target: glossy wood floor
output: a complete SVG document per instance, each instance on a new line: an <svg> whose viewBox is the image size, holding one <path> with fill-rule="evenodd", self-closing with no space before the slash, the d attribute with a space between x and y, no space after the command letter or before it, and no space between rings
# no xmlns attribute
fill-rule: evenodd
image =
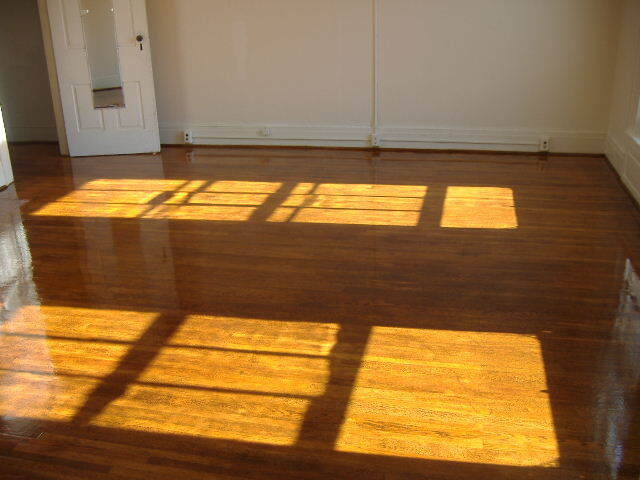
<svg viewBox="0 0 640 480"><path fill-rule="evenodd" d="M640 223L637 211L603 158L265 149L166 149L158 156L63 159L49 146L18 146L12 152L17 184L0 195L0 479L213 479L228 480L637 479L640 472L640 422L638 411L640 368Z"/></svg>

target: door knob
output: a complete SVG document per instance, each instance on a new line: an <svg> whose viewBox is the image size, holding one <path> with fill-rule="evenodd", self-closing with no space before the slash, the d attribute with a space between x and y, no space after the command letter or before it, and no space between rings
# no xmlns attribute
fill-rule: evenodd
<svg viewBox="0 0 640 480"><path fill-rule="evenodd" d="M142 51L143 49L143 45L144 37L142 34L138 34L136 37L136 41L138 42L140 46L140 50Z"/></svg>

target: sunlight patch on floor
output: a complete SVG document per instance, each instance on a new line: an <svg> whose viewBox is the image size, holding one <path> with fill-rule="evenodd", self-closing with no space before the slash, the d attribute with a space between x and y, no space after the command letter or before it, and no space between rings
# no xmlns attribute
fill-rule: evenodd
<svg viewBox="0 0 640 480"><path fill-rule="evenodd" d="M297 442L309 408L327 393L329 379L348 375L349 368L359 369L354 388L343 400L349 406L335 446L338 451L428 459L526 466L555 465L558 453L539 340L531 335L373 327L364 358L355 365L343 364L345 352L332 359L340 334L340 324L293 322L245 318L129 312L58 307L27 307L0 328L0 418L28 418L67 422L77 421L104 427L291 446ZM350 346L343 342L340 352Z"/></svg>
<svg viewBox="0 0 640 480"><path fill-rule="evenodd" d="M128 352L128 345L116 343L120 341L131 342L140 337L157 316L156 313L133 312L55 307L25 306L19 310L7 321L0 325L0 418L24 417L51 420L69 420L81 405L85 398L101 380L101 376L111 373L113 366ZM99 342L96 338L105 339Z"/></svg>
<svg viewBox="0 0 640 480"><path fill-rule="evenodd" d="M424 186L398 185L366 184L332 184L324 183L320 184L308 183L300 183L293 189L292 194L297 195L304 195L308 194L338 196L356 196L379 197L387 197L424 198L427 192L428 187Z"/></svg>
<svg viewBox="0 0 640 480"><path fill-rule="evenodd" d="M113 402L90 423L94 426L125 429L138 431L219 439L287 446L295 444L303 418L309 404L309 398L290 398L260 394L229 392L230 393L191 390L169 389L160 386L132 384L127 390L126 394ZM148 409L148 402L154 402L154 410Z"/></svg>
<svg viewBox="0 0 640 480"><path fill-rule="evenodd" d="M420 212L387 211L383 210L343 210L316 208L302 208L298 209L291 207L280 207L269 217L268 222L279 223L287 222L296 223L334 224L357 225L390 226L398 226L409 227L418 225Z"/></svg>
<svg viewBox="0 0 640 480"><path fill-rule="evenodd" d="M119 310L82 308L53 306L30 306L22 308L10 321L0 325L0 335L18 335L47 337L61 337L70 339L87 340L100 339L105 341L126 342L134 342L149 328L158 315L156 312L146 312Z"/></svg>
<svg viewBox="0 0 640 480"><path fill-rule="evenodd" d="M151 219L191 220L214 221L248 221L255 211L255 207L247 207L211 205L170 205L165 204L155 205L139 205L108 203L78 203L56 202L47 205L32 214L36 216L90 217L100 218Z"/></svg>
<svg viewBox="0 0 640 480"><path fill-rule="evenodd" d="M334 224L406 226L414 226L418 225L428 187L422 186L347 184L318 184L300 183L293 191L268 218L269 222L315 223Z"/></svg>
<svg viewBox="0 0 640 480"><path fill-rule="evenodd" d="M197 181L150 179L97 179L85 183L82 187L39 209L32 215L81 217L162 219L241 222L251 220L261 207L264 211L261 217L272 223L299 223L415 227L419 225L423 215L439 211L438 205L428 205L428 186L403 185L295 183L289 191L279 182L229 181ZM514 229L518 226L513 189L508 188L448 186L439 226L446 228L489 229Z"/></svg>
<svg viewBox="0 0 640 480"><path fill-rule="evenodd" d="M383 327L374 327L336 447L338 451L440 460L520 466L546 465L553 466L559 456L546 382L545 372L539 340L534 336L499 333L424 330Z"/></svg>
<svg viewBox="0 0 640 480"><path fill-rule="evenodd" d="M57 307L28 307L0 327L0 418L26 418L65 422L79 422L97 426L281 445L294 445L310 402L324 393L329 376L329 354L336 341L339 325L324 323L292 322L244 318L165 314Z"/></svg>
<svg viewBox="0 0 640 480"><path fill-rule="evenodd" d="M115 422L122 428L278 445L292 445L296 443L305 414L311 402L324 392L329 376L328 354L336 341L339 325L302 322L286 322L256 319L189 315L154 360L127 390L126 394L114 401L91 421L92 425L109 427Z"/></svg>
<svg viewBox="0 0 640 480"><path fill-rule="evenodd" d="M255 193L270 194L277 193L282 186L282 182L267 182L245 181L214 181L211 185L206 188L206 191L215 192L244 193Z"/></svg>
<svg viewBox="0 0 640 480"><path fill-rule="evenodd" d="M225 221L249 221L258 209L272 199L275 204L268 207L268 222L280 222L404 226L418 226L428 187L424 186L358 184L328 184L296 183L288 195L277 196L284 184L277 182L229 181L204 181L117 179L111 180L99 179L85 183L82 187L39 209L33 215L48 216L198 220Z"/></svg>
<svg viewBox="0 0 640 480"><path fill-rule="evenodd" d="M495 229L511 229L518 228L518 223L513 190L509 188L487 187L473 187L449 186L447 190L440 226L446 228Z"/></svg>

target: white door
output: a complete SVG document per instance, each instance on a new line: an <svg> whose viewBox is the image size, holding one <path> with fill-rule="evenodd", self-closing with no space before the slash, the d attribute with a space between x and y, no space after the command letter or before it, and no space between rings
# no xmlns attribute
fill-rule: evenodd
<svg viewBox="0 0 640 480"><path fill-rule="evenodd" d="M159 152L160 144L145 0L48 0L48 9L66 130L71 156L84 156Z"/></svg>
<svg viewBox="0 0 640 480"><path fill-rule="evenodd" d="M13 176L6 136L1 107L0 109L0 189L13 182Z"/></svg>

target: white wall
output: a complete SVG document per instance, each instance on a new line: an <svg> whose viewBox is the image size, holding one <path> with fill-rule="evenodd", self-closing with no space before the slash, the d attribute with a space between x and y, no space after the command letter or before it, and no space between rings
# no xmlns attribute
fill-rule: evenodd
<svg viewBox="0 0 640 480"><path fill-rule="evenodd" d="M314 131L328 126L329 137L353 129L364 141L368 135L372 112L372 1L366 0L147 0L159 113L164 142L182 142L182 129L199 126L224 126L222 134L245 138L256 135L261 126L298 126Z"/></svg>
<svg viewBox="0 0 640 480"><path fill-rule="evenodd" d="M374 29L378 18L380 41L379 59L380 129L383 146L520 150L536 151L541 137L551 137L553 151L602 153L607 130L616 45L622 0L158 0L147 0L162 140L166 143L182 143L184 130L192 130L198 143L247 144L369 145L374 116ZM10 4L28 5L32 0L7 0ZM271 128L270 137L263 136L265 126ZM26 115L34 123L38 116Z"/></svg>
<svg viewBox="0 0 640 480"><path fill-rule="evenodd" d="M602 152L609 113L610 95L620 2L616 0L380 0L381 70L381 135L386 146L537 150L540 136L550 135L555 151ZM182 130L189 129L202 136L201 143L322 143L367 144L373 109L374 0L147 0L152 34L160 121L164 142L180 143ZM274 139L260 138L260 129L272 125Z"/></svg>
<svg viewBox="0 0 640 480"><path fill-rule="evenodd" d="M622 26L620 30L619 48L617 54L617 64L614 83L614 91L608 137L606 147L606 154L636 199L640 202L640 132L637 128L638 107L640 103L640 3L636 0L625 0Z"/></svg>
<svg viewBox="0 0 640 480"><path fill-rule="evenodd" d="M401 127L397 133L401 139L403 130L418 128L417 135L426 138L443 128L450 129L454 139L467 131L489 141L490 137L505 138L511 133L523 137L547 134L552 137L552 146L558 151L601 151L608 121L612 75L615 60L612 54L616 46L620 1L610 0L382 0L382 113L384 127Z"/></svg>
<svg viewBox="0 0 640 480"><path fill-rule="evenodd" d="M47 68L44 53L42 36L36 0L1 0L0 5L0 103L3 107L7 136L10 141L57 141L56 124L54 118Z"/></svg>

